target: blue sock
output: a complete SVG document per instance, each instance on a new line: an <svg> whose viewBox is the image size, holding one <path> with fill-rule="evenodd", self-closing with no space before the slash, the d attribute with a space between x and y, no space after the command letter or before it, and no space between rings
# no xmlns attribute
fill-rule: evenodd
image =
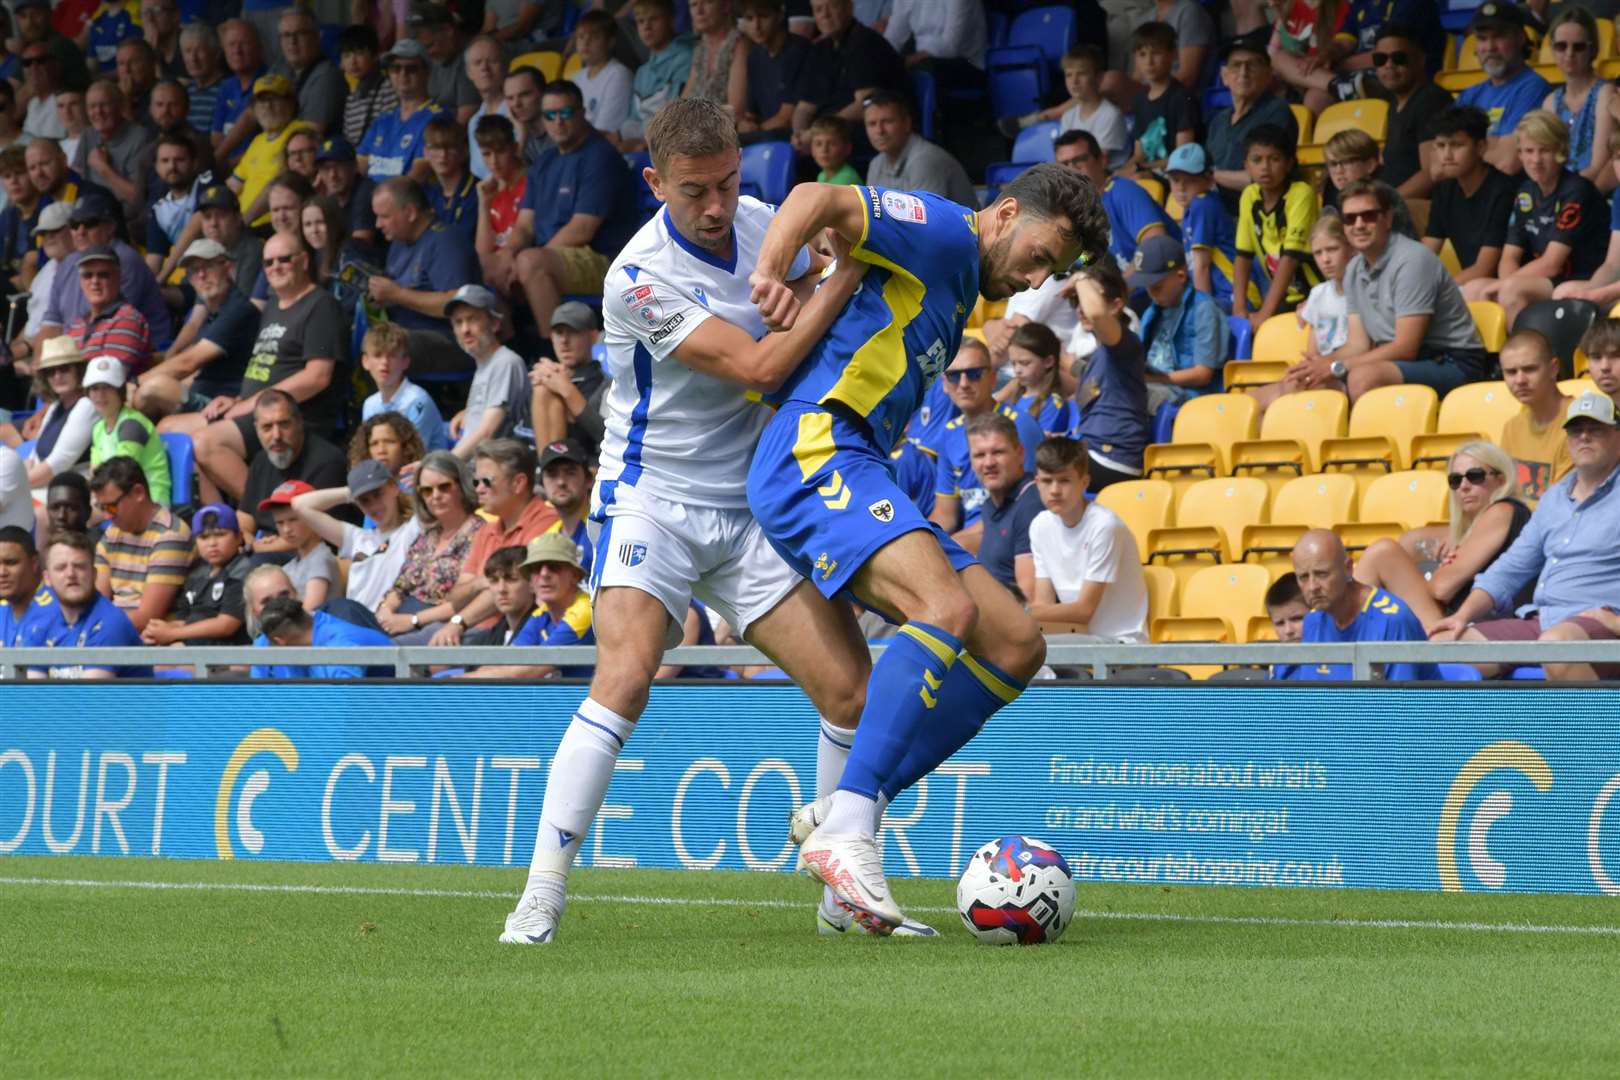
<svg viewBox="0 0 1620 1080"><path fill-rule="evenodd" d="M912 622L902 627L872 669L865 705L838 788L875 799L884 777L893 773L921 732L932 726L940 699L938 695L960 651L960 642L951 634L925 623Z"/></svg>
<svg viewBox="0 0 1620 1080"><path fill-rule="evenodd" d="M931 772L972 739L992 715L1017 697L1027 686L988 662L962 651L936 696L940 706L928 714L927 721L894 769L880 785L884 795L891 800Z"/></svg>

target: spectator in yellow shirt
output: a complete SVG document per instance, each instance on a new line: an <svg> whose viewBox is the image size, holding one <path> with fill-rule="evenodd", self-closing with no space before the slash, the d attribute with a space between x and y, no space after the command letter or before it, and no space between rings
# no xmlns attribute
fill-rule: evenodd
<svg viewBox="0 0 1620 1080"><path fill-rule="evenodd" d="M297 102L291 82L283 75L263 75L254 82L253 110L261 132L250 143L227 183L247 208L243 217L255 228L268 223L267 187L274 178L286 170L284 151L287 141L295 132L315 129L309 122L297 119Z"/></svg>
<svg viewBox="0 0 1620 1080"><path fill-rule="evenodd" d="M1504 424L1500 444L1516 463L1518 484L1524 501L1533 508L1539 497L1573 467L1561 421L1571 400L1558 387L1559 362L1545 337L1534 330L1522 330L1509 337L1500 354L1501 372L1510 392L1523 407Z"/></svg>

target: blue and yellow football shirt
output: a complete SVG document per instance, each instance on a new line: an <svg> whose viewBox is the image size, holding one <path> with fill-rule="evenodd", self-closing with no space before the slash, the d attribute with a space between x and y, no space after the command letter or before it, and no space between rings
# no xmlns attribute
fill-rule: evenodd
<svg viewBox="0 0 1620 1080"><path fill-rule="evenodd" d="M791 401L820 405L837 403L869 426L880 450L887 455L902 437L928 386L954 357L979 290L979 249L975 211L930 193L911 193L868 187L864 189L865 225L852 257L873 267L827 334L770 400L776 405Z"/></svg>

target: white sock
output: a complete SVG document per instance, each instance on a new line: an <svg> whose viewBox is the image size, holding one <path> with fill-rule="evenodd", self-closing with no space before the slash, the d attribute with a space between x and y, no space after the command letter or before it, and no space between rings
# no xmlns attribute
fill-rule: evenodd
<svg viewBox="0 0 1620 1080"><path fill-rule="evenodd" d="M834 793L832 807L822 826L831 835L858 835L870 838L875 836L876 800L851 791L839 789Z"/></svg>
<svg viewBox="0 0 1620 1080"><path fill-rule="evenodd" d="M549 769L538 829L525 894L538 894L561 914L564 906L566 879L570 868L611 783L616 758L633 731L636 722L625 719L588 697L577 710L557 749Z"/></svg>
<svg viewBox="0 0 1620 1080"><path fill-rule="evenodd" d="M818 799L835 791L847 761L854 732L833 726L826 719L821 718L817 752L816 795ZM822 909L828 912L838 912L831 889L824 886Z"/></svg>

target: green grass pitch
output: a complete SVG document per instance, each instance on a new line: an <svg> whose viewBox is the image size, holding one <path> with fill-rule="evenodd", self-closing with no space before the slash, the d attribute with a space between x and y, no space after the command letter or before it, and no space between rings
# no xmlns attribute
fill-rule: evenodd
<svg viewBox="0 0 1620 1080"><path fill-rule="evenodd" d="M495 940L523 873L515 870L8 857L0 860L0 1039L6 1076L698 1076L981 1077L1015 1072L1035 1076L1614 1076L1620 1073L1620 915L1611 899L1100 886L1080 889L1080 915L1058 945L1019 949L978 946L959 925L950 882L898 882L900 901L946 931L942 940L905 942L815 937L810 882L783 875L582 869L559 942L547 948L499 946Z"/></svg>

